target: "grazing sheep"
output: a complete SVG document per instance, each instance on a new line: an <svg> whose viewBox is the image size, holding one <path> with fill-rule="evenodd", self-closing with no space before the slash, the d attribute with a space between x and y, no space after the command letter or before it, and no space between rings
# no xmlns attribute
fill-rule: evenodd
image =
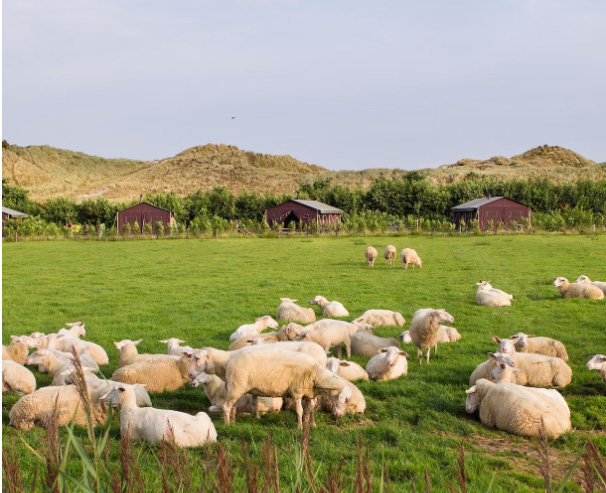
<svg viewBox="0 0 606 493"><path fill-rule="evenodd" d="M202 372L196 376L194 380L190 380L191 385L195 388L202 384L206 395L213 404L209 407L209 411L218 412L222 412L222 407L226 399L226 395L225 382L220 377ZM259 413L278 412L282 409L283 402L283 398L259 397ZM253 396L250 394L244 394L236 403L236 411L242 413L250 413L254 412L253 403Z"/></svg>
<svg viewBox="0 0 606 493"><path fill-rule="evenodd" d="M289 340L284 336L281 340L279 332L266 332L268 333L263 333L251 338L252 337L243 337L236 340L228 347L228 351L235 351L244 347L252 345L252 340L258 341L263 340L264 343L273 343L278 342L282 340Z"/></svg>
<svg viewBox="0 0 606 493"><path fill-rule="evenodd" d="M382 338L366 331L359 331L351 336L351 348L353 353L368 357L373 357L381 349L385 347L393 346L400 349L400 344L395 338Z"/></svg>
<svg viewBox="0 0 606 493"><path fill-rule="evenodd" d="M19 337L11 335L12 342L8 346L4 345L2 347L2 360L11 360L19 364L23 365L28 355L28 346L26 342L28 337L22 336Z"/></svg>
<svg viewBox="0 0 606 493"><path fill-rule="evenodd" d="M603 291L606 295L606 282L594 281L592 282L587 276L583 275L582 275L574 282L578 283L587 284L591 284L597 287Z"/></svg>
<svg viewBox="0 0 606 493"><path fill-rule="evenodd" d="M135 363L139 363L144 361L161 360L178 360L180 356L168 354L138 354L136 346L144 340L142 339L134 341L126 339L114 343L115 347L118 349L120 354L118 367L121 368ZM182 350L179 354L183 354Z"/></svg>
<svg viewBox="0 0 606 493"><path fill-rule="evenodd" d="M520 332L509 337L514 343L516 351L527 353L532 353L543 354L549 356L558 357L566 361L570 360L563 342L547 337L538 337Z"/></svg>
<svg viewBox="0 0 606 493"><path fill-rule="evenodd" d="M440 338L438 343L446 343L455 342L461 339L461 335L456 328L444 325L440 325ZM401 333L398 337L404 344L413 343L408 330ZM435 350L435 354L437 354L437 344L434 348Z"/></svg>
<svg viewBox="0 0 606 493"><path fill-rule="evenodd" d="M2 365L2 392L12 392L19 395L29 394L36 390L36 381L32 372L23 366L11 360L3 360Z"/></svg>
<svg viewBox="0 0 606 493"><path fill-rule="evenodd" d="M359 317L355 319L352 323L359 325L367 324L373 327L386 326L402 326L405 324L405 320L401 313L388 310L371 309L366 311Z"/></svg>
<svg viewBox="0 0 606 493"><path fill-rule="evenodd" d="M311 305L318 305L322 310L322 316L327 318L338 317L345 317L349 316L349 313L342 303L335 301L329 301L325 298L318 295L308 302Z"/></svg>
<svg viewBox="0 0 606 493"><path fill-rule="evenodd" d="M378 255L378 253L375 247L371 246L370 246L366 248L365 254L365 258L367 262L369 267L373 267L376 259Z"/></svg>
<svg viewBox="0 0 606 493"><path fill-rule="evenodd" d="M392 245L389 245L385 248L384 253L384 257L386 260L387 264L391 266L393 262L393 261L396 257L397 251L396 247Z"/></svg>
<svg viewBox="0 0 606 493"><path fill-rule="evenodd" d="M569 283L568 279L562 277L558 277L554 279L553 285L559 289L562 298L585 298L595 300L600 300L604 299L605 294L600 288L592 284L578 283Z"/></svg>
<svg viewBox="0 0 606 493"><path fill-rule="evenodd" d="M148 392L157 393L167 390L171 391L182 387L188 380L187 372L189 365L189 356L183 355L178 360L170 359L155 359L131 364L123 367L114 372L111 379L123 383L133 384L138 383L145 384Z"/></svg>
<svg viewBox="0 0 606 493"><path fill-rule="evenodd" d="M478 305L491 307L510 306L513 296L502 291L494 288L486 281L480 281L476 284L478 287L476 294L476 302Z"/></svg>
<svg viewBox="0 0 606 493"><path fill-rule="evenodd" d="M364 380L369 380L369 376L365 369L358 364L352 361L341 360L331 356L327 361L327 369L349 381Z"/></svg>
<svg viewBox="0 0 606 493"><path fill-rule="evenodd" d="M158 342L162 343L167 344L167 354L175 356L181 356L184 351L191 351L194 349L189 346L179 346L187 341L176 338L170 338L165 340L159 340Z"/></svg>
<svg viewBox="0 0 606 493"><path fill-rule="evenodd" d="M351 335L349 330L347 327L340 325L333 324L326 327L323 327L314 331L305 331L301 333L299 337L301 341L310 342L314 342L322 346L324 350L328 352L330 348L336 347L338 356L340 359L342 353L341 344L345 346L347 357L351 357Z"/></svg>
<svg viewBox="0 0 606 493"><path fill-rule="evenodd" d="M152 443L158 443L167 440L174 440L174 444L179 447L196 447L208 442L216 442L217 434L214 425L206 413L200 412L194 416L181 412L150 407L142 408L137 407L134 386L121 384L112 388L105 396L106 401L117 405L120 410L120 426L121 436L127 436L133 440L142 440Z"/></svg>
<svg viewBox="0 0 606 493"><path fill-rule="evenodd" d="M258 396L273 397L290 397L295 400L299 428L302 429L302 417L303 413L302 398L313 400L317 395L330 394L334 407L334 415L341 418L346 410L347 403L353 395L347 381L329 371L308 355L291 352L287 353L272 346L257 350L245 349L234 353L226 368L226 380L227 398L223 407L225 423L229 425L232 409L239 398L246 393L252 393L254 406L258 410Z"/></svg>
<svg viewBox="0 0 606 493"><path fill-rule="evenodd" d="M248 324L240 326L237 330L232 333L229 338L230 341L234 341L242 337L253 337L260 334L264 330L268 328L276 329L280 324L270 316L264 316L259 318L252 324Z"/></svg>
<svg viewBox="0 0 606 493"><path fill-rule="evenodd" d="M341 375L336 375L349 389L351 392L351 397L345 404L344 413L364 414L366 407L366 402L362 393L354 384L347 380ZM335 414L335 407L334 402L330 395L319 395L315 400L314 398L315 404L314 409L326 413ZM293 410L297 409L293 404L292 409ZM285 401L290 401L290 399L285 399Z"/></svg>
<svg viewBox="0 0 606 493"><path fill-rule="evenodd" d="M70 329L63 328L59 330L57 334L60 336L65 336L77 338L85 337L86 333L85 326L84 322L76 322L74 323L65 323L66 326L70 327Z"/></svg>
<svg viewBox="0 0 606 493"><path fill-rule="evenodd" d="M409 328L409 332L412 342L418 349L419 360L421 365L422 353L422 348L427 349L426 358L429 365L431 347L436 347L441 337L441 331L440 327L442 323L453 323L455 318L443 309L438 310L432 309L420 309L415 312L411 321Z"/></svg>
<svg viewBox="0 0 606 493"><path fill-rule="evenodd" d="M65 359L56 355L50 349L39 349L28 356L25 362L28 365L43 365L47 370L49 374L53 376L52 386L57 386L66 385L66 377L76 370L76 368L72 359ZM89 375L95 371L94 369L87 367L83 367L85 374Z"/></svg>
<svg viewBox="0 0 606 493"><path fill-rule="evenodd" d="M467 390L466 411L471 414L479 407L480 419L484 425L502 430L520 436L540 436L543 426L548 438L557 438L563 433L571 429L570 412L567 404L560 394L555 390L530 388L508 383L496 384L485 379L479 379L477 384Z"/></svg>
<svg viewBox="0 0 606 493"><path fill-rule="evenodd" d="M305 323L307 324L315 322L316 318L314 310L311 308L304 308L295 304L296 299L285 298L281 298L282 303L279 306L277 312L277 319L282 320Z"/></svg>
<svg viewBox="0 0 606 493"><path fill-rule="evenodd" d="M405 269L407 269L408 265L412 265L414 270L415 265L422 267L422 261L419 257L417 253L414 249L404 248L401 252L401 260L404 265Z"/></svg>
<svg viewBox="0 0 606 493"><path fill-rule="evenodd" d="M586 364L587 370L597 370L601 376L604 382L606 383L606 356L601 354L596 354L598 355L588 356L589 361Z"/></svg>
<svg viewBox="0 0 606 493"><path fill-rule="evenodd" d="M378 354L372 357L367 364L366 370L371 379L378 381L384 381L394 379L407 374L408 367L407 362L408 353L392 346L380 349Z"/></svg>

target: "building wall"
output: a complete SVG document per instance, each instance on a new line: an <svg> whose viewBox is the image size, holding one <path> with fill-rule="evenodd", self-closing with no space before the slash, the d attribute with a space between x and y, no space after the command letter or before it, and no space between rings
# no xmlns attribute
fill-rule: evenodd
<svg viewBox="0 0 606 493"><path fill-rule="evenodd" d="M118 212L118 234L122 235L122 229L125 223L129 223L131 226L131 230L134 234L134 223L138 222L140 229L139 234L143 229L144 225L151 222L153 229L153 233L156 234L156 222L161 220L165 228L164 235L168 234L166 226L171 223L172 214L168 211L162 210L148 204L142 203L132 207Z"/></svg>
<svg viewBox="0 0 606 493"><path fill-rule="evenodd" d="M296 202L288 201L271 208L266 211L265 216L267 222L271 226L276 222L283 223L286 228L291 219L297 223L301 222L304 224L309 224L315 219L318 225L327 224L334 224L342 220L342 214L320 214L317 210Z"/></svg>
<svg viewBox="0 0 606 493"><path fill-rule="evenodd" d="M483 206L479 208L479 225L481 230L487 230L487 221L493 220L495 228L497 223L503 221L507 230L509 221L515 220L519 224L522 217L530 218L530 208L524 205L505 198L503 198Z"/></svg>

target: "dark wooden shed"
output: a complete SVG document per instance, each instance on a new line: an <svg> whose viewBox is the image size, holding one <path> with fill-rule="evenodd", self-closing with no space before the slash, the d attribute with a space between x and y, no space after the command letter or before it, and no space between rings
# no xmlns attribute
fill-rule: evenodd
<svg viewBox="0 0 606 493"><path fill-rule="evenodd" d="M453 215L453 221L458 228L462 219L467 223L471 220L478 220L480 230L487 230L487 221L492 220L495 228L498 222L504 222L506 230L509 222L513 220L519 223L523 217L530 219L530 207L502 196L501 197L483 198L473 200L455 207L451 208Z"/></svg>
<svg viewBox="0 0 606 493"><path fill-rule="evenodd" d="M176 224L173 214L167 210L150 204L145 202L142 202L136 205L120 211L117 214L117 218L118 234L122 234L123 227L126 223L130 224L132 233L135 234L140 234L143 230L145 224L151 223L154 235L156 232L156 222L161 221L165 227L164 234L168 234L166 226ZM139 226L139 231L134 231L134 225L136 221Z"/></svg>
<svg viewBox="0 0 606 493"><path fill-rule="evenodd" d="M17 219L22 221L29 216L22 212L11 209L3 206L2 209L2 236L4 237L6 236L5 232L5 228L9 220L13 219Z"/></svg>
<svg viewBox="0 0 606 493"><path fill-rule="evenodd" d="M265 210L265 219L271 227L274 223L279 223L286 227L292 220L298 225L300 223L309 225L314 219L319 227L325 227L334 225L341 222L344 212L340 209L334 207L317 201L293 199Z"/></svg>

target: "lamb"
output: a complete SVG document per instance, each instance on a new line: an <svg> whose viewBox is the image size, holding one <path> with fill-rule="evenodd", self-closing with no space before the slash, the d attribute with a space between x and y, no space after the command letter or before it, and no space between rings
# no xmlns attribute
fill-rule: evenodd
<svg viewBox="0 0 606 493"><path fill-rule="evenodd" d="M393 338L382 338L366 331L359 331L351 336L351 348L353 353L368 357L373 357L381 348L392 346L400 348L399 342Z"/></svg>
<svg viewBox="0 0 606 493"><path fill-rule="evenodd" d="M66 377L76 370L73 359L65 359L56 355L50 349L40 349L29 355L25 362L28 365L43 365L53 377L52 385L57 386L66 385ZM93 368L83 367L85 374L89 375L94 372Z"/></svg>
<svg viewBox="0 0 606 493"><path fill-rule="evenodd" d="M296 323L292 322L285 326L279 331L278 336L279 339L284 341L289 340L295 340L303 331L313 331L330 326L335 325L346 327L352 335L359 330L372 330L371 326L367 324L363 324L359 325L341 320L328 319L324 319L308 325L304 327Z"/></svg>
<svg viewBox="0 0 606 493"><path fill-rule="evenodd" d="M138 354L136 346L144 340L141 339L134 341L126 339L114 343L120 354L118 367L121 368L134 363L139 363L144 361L161 360L178 360L180 356L168 354ZM182 350L180 354L184 353Z"/></svg>
<svg viewBox="0 0 606 493"><path fill-rule="evenodd" d="M475 284L478 286L476 294L476 302L478 305L492 307L510 306L513 296L492 287L488 281L481 281Z"/></svg>
<svg viewBox="0 0 606 493"><path fill-rule="evenodd" d="M77 322L73 323L65 323L66 326L70 327L70 329L63 328L59 330L57 334L60 336L65 336L72 337L76 338L85 337L86 334L85 325L83 322Z"/></svg>
<svg viewBox="0 0 606 493"><path fill-rule="evenodd" d="M299 337L301 341L314 342L323 347L326 352L331 348L336 347L338 356L340 359L342 353L341 344L345 346L347 357L351 357L351 335L349 330L347 327L340 325L333 324L326 327L321 328L314 331L305 331L301 333Z"/></svg>
<svg viewBox="0 0 606 493"><path fill-rule="evenodd" d="M270 316L264 316L259 318L252 324L242 325L235 331L230 335L229 340L234 341L242 337L253 337L260 334L264 330L268 328L276 329L280 324Z"/></svg>
<svg viewBox="0 0 606 493"><path fill-rule="evenodd" d="M373 327L384 326L402 326L405 324L405 320L401 313L388 310L371 309L365 312L359 317L351 322L358 325L367 324Z"/></svg>
<svg viewBox="0 0 606 493"><path fill-rule="evenodd" d="M190 380L192 387L196 388L201 384L203 385L205 394L213 404L209 407L209 411L221 412L226 399L226 395L225 382L220 377L202 372L196 376L193 380ZM259 413L278 412L282 409L283 402L283 398L259 397ZM244 394L235 404L237 412L244 413L250 413L254 412L253 403L253 396L250 394Z"/></svg>
<svg viewBox="0 0 606 493"><path fill-rule="evenodd" d="M557 438L563 433L571 429L570 412L567 404L560 394L555 390L530 388L508 383L496 384L485 379L479 379L477 384L467 390L466 411L471 414L479 407L480 411L480 420L484 425L502 430L520 436L540 436L543 426L548 438Z"/></svg>
<svg viewBox="0 0 606 493"><path fill-rule="evenodd" d="M476 367L470 377L470 385L474 385L480 378L489 379L494 378L492 375L492 371L500 364L505 364L510 366L514 366L514 362L510 355L498 352L496 353L488 353L490 358ZM527 381L523 382L527 384Z"/></svg>
<svg viewBox="0 0 606 493"><path fill-rule="evenodd" d="M448 313L443 309L438 310L430 309L420 309L415 312L411 321L409 328L409 332L412 342L418 349L419 360L421 365L422 351L423 347L427 349L426 358L429 365L430 353L432 347L436 347L441 335L441 331L440 327L443 322L450 323L454 323L454 317Z"/></svg>
<svg viewBox="0 0 606 493"><path fill-rule="evenodd" d="M355 362L342 360L331 356L327 361L327 369L347 380L352 382L358 380L369 380L369 376L365 369Z"/></svg>
<svg viewBox="0 0 606 493"><path fill-rule="evenodd" d="M70 336L59 335L56 339L56 349L67 352L71 352L74 348L78 354L87 354L99 365L105 365L109 364L109 359L103 347L93 342L81 340ZM49 339L51 335L46 337ZM51 347L49 341L49 347Z"/></svg>
<svg viewBox="0 0 606 493"><path fill-rule="evenodd" d="M91 357L86 354L79 355L79 357L82 365L85 371L89 373L96 373L99 371L99 367L95 361ZM50 352L56 356L60 360L64 363L73 363L74 359L73 353L69 352L60 351L55 349L49 348L44 349ZM48 373L47 369L43 363L38 363L38 371L41 373Z"/></svg>
<svg viewBox="0 0 606 493"><path fill-rule="evenodd" d="M277 338L281 341L294 341L300 334L306 330L304 327L298 324L292 322L282 327L278 333Z"/></svg>
<svg viewBox="0 0 606 493"><path fill-rule="evenodd" d="M99 393L102 395L118 385L122 385L122 383L113 380L101 379L95 375L86 376L87 386L94 385L99 387ZM144 385L137 385L135 387L135 393L137 405L140 407L151 407L152 405L150 397ZM66 378L66 384L75 384L72 374Z"/></svg>
<svg viewBox="0 0 606 493"><path fill-rule="evenodd" d="M386 260L387 264L391 266L394 259L395 259L397 251L396 247L392 245L389 245L385 248L384 253L384 257Z"/></svg>
<svg viewBox="0 0 606 493"><path fill-rule="evenodd" d="M456 328L444 325L440 325L440 338L439 343L446 343L455 342L461 339L461 335ZM413 343L408 330L401 333L398 337L404 343ZM435 348L437 355L437 345Z"/></svg>
<svg viewBox="0 0 606 493"><path fill-rule="evenodd" d="M347 403L352 397L352 392L346 380L339 378L308 355L292 352L286 353L272 346L258 350L246 349L234 353L226 368L226 382L227 396L223 409L225 422L229 425L232 409L239 398L246 393L252 393L254 405L257 411L258 396L275 397L290 397L295 400L299 428L302 429L302 417L303 413L302 398L312 400L318 395L329 394L334 404L334 416L341 417L345 414Z"/></svg>
<svg viewBox="0 0 606 493"><path fill-rule="evenodd" d="M527 353L532 353L543 354L549 356L558 357L566 361L570 360L563 342L547 337L537 337L520 332L509 337L513 342L517 351Z"/></svg>
<svg viewBox="0 0 606 493"><path fill-rule="evenodd" d="M515 362L506 356L504 360L500 358L504 355L497 353L498 354L489 353L490 357L496 360L496 366L490 373L491 380L493 380L497 383L511 383L519 385L527 385L528 379L526 371L514 368Z"/></svg>
<svg viewBox="0 0 606 493"><path fill-rule="evenodd" d="M605 295L603 291L599 287L592 284L580 283L569 283L568 279L562 277L554 278L553 285L559 289L562 298L585 298L595 300L600 300L604 299Z"/></svg>
<svg viewBox="0 0 606 493"><path fill-rule="evenodd" d="M166 440L174 440L174 444L179 447L196 447L208 442L216 442L217 434L214 425L206 413L200 412L194 416L181 412L150 407L140 409L137 405L134 386L130 385L120 384L111 389L105 396L106 402L117 404L120 410L120 426L121 436L127 436L133 440L142 440L152 443L157 443Z"/></svg>
<svg viewBox="0 0 606 493"><path fill-rule="evenodd" d="M369 267L373 267L376 259L378 255L378 253L375 247L371 246L370 246L366 248L365 254L365 258L367 262Z"/></svg>
<svg viewBox="0 0 606 493"><path fill-rule="evenodd" d="M583 275L582 275L574 282L579 283L588 284L592 284L600 289L606 294L606 282L594 281L592 282L587 276Z"/></svg>
<svg viewBox="0 0 606 493"><path fill-rule="evenodd" d="M171 391L182 387L188 380L187 373L189 365L189 357L185 354L177 360L171 359L157 359L140 362L125 366L119 369L113 373L112 379L119 382L132 384L139 383L145 384L148 392L157 393L167 390Z"/></svg>
<svg viewBox="0 0 606 493"><path fill-rule="evenodd" d="M23 365L28 355L28 344L24 341L28 338L25 336L21 336L19 337L11 335L12 342L8 346L4 345L2 347L2 360L11 360L19 364Z"/></svg>
<svg viewBox="0 0 606 493"><path fill-rule="evenodd" d="M597 370L601 376L603 381L606 383L606 356L600 354L596 354L598 355L588 356L588 361L586 365L587 370Z"/></svg>
<svg viewBox="0 0 606 493"><path fill-rule="evenodd" d="M314 310L311 308L304 308L295 304L296 299L285 298L281 298L282 303L279 306L277 312L277 319L282 320L305 323L307 324L315 322L316 318Z"/></svg>
<svg viewBox="0 0 606 493"><path fill-rule="evenodd" d="M165 340L159 340L158 342L162 343L167 344L167 354L175 356L181 356L184 351L191 351L194 349L189 346L179 346L187 341L176 338L170 338Z"/></svg>
<svg viewBox="0 0 606 493"><path fill-rule="evenodd" d="M329 301L325 298L318 295L308 302L311 305L318 305L322 310L322 316L327 318L338 317L348 317L349 313L342 303L335 301Z"/></svg>
<svg viewBox="0 0 606 493"><path fill-rule="evenodd" d="M285 335L281 338L280 332L266 332L268 333L263 333L251 338L249 337L243 337L236 340L228 347L228 351L235 351L244 347L252 345L252 341L263 341L263 343L274 343L283 340L285 341L288 340ZM293 336L292 340L296 339Z"/></svg>
<svg viewBox="0 0 606 493"><path fill-rule="evenodd" d="M398 378L403 375L407 375L408 366L407 361L408 353L400 350L392 346L380 349L378 354L372 357L366 366L366 370L372 379L378 381L384 381Z"/></svg>
<svg viewBox="0 0 606 493"><path fill-rule="evenodd" d="M36 390L36 381L32 372L23 366L11 360L3 360L2 365L2 392L12 392L19 395L29 394Z"/></svg>
<svg viewBox="0 0 606 493"><path fill-rule="evenodd" d="M401 260L404 265L405 269L407 269L408 265L412 265L414 270L415 265L422 267L422 261L419 257L417 253L414 249L404 248L401 252Z"/></svg>

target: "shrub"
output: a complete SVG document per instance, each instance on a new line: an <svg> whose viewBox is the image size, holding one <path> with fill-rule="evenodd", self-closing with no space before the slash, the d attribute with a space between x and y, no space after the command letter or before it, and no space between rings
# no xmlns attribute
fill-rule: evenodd
<svg viewBox="0 0 606 493"><path fill-rule="evenodd" d="M125 223L122 227L122 235L128 237L130 236L131 231L131 227L129 223Z"/></svg>
<svg viewBox="0 0 606 493"><path fill-rule="evenodd" d="M133 234L136 235L141 233L141 228L137 220L135 220L133 227Z"/></svg>
<svg viewBox="0 0 606 493"><path fill-rule="evenodd" d="M148 222L144 224L143 229L145 235L150 236L153 234L153 227L152 223Z"/></svg>
<svg viewBox="0 0 606 493"><path fill-rule="evenodd" d="M157 221L155 225L156 232L156 236L158 237L162 235L163 237L164 233L164 225L162 221Z"/></svg>

